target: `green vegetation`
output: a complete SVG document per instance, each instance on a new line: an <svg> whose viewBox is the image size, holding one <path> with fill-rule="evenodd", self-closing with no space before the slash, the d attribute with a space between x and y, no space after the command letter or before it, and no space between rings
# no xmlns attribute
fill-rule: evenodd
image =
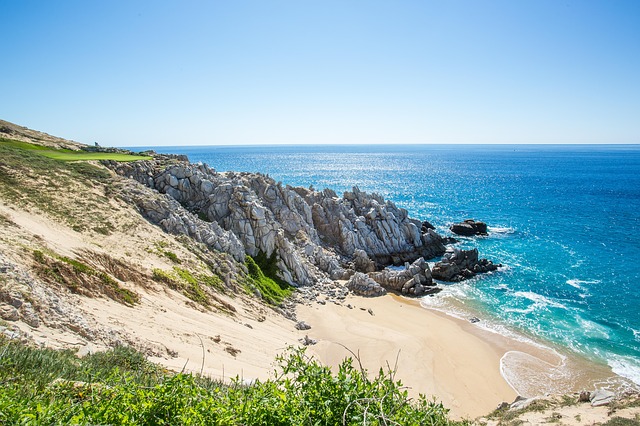
<svg viewBox="0 0 640 426"><path fill-rule="evenodd" d="M152 277L155 281L164 283L174 290L179 291L190 299L204 306L209 306L212 295L208 294L201 285L204 285L219 290L223 287L222 280L217 276L213 275L199 274L194 276L189 270L175 266L172 271L166 271L156 268L152 271Z"/></svg>
<svg viewBox="0 0 640 426"><path fill-rule="evenodd" d="M640 426L640 421L636 419L630 419L619 417L613 417L601 426Z"/></svg>
<svg viewBox="0 0 640 426"><path fill-rule="evenodd" d="M102 294L114 300L129 306L139 303L139 296L132 291L124 288L110 275L77 260L51 253L46 254L40 250L34 250L33 255L35 262L34 269L40 278L54 285L62 285L72 292L94 298L98 294Z"/></svg>
<svg viewBox="0 0 640 426"><path fill-rule="evenodd" d="M125 162L141 160L148 160L153 157L148 156L134 155L123 153L97 152L78 151L67 149L57 149L9 139L0 138L0 144L10 147L22 150L34 151L38 154L55 160L70 161L83 161L106 160L111 160L121 162Z"/></svg>
<svg viewBox="0 0 640 426"><path fill-rule="evenodd" d="M112 183L112 175L106 168L81 161L66 162L53 159L41 154L47 150L35 145L0 138L0 197L18 206L25 208L35 207L41 211L67 224L79 233L89 229L102 234L108 234L115 228L110 213L111 207L106 196L102 196L100 192L106 193Z"/></svg>
<svg viewBox="0 0 640 426"><path fill-rule="evenodd" d="M249 256L246 257L245 264L248 270L249 275L246 279L245 285L249 291L256 292L256 289L265 301L271 304L278 305L287 297L292 293L293 289L285 282L277 277L276 257L274 252L269 259L264 253L260 253L259 255L253 258Z"/></svg>
<svg viewBox="0 0 640 426"><path fill-rule="evenodd" d="M208 305L209 303L207 295L202 288L199 283L197 279L187 270L182 268L174 267L175 272L182 282L186 284L182 289L183 293L192 300L204 305Z"/></svg>
<svg viewBox="0 0 640 426"><path fill-rule="evenodd" d="M533 402L525 408L517 410L511 410L507 408L499 408L493 411L488 417L489 419L498 420L498 425L503 425L516 426L522 424L522 421L518 418L523 414L529 412L542 412L554 406L550 400L538 399ZM566 399L562 399L566 404ZM565 405L560 405L561 406L567 406Z"/></svg>
<svg viewBox="0 0 640 426"><path fill-rule="evenodd" d="M119 348L78 359L71 352L34 348L0 338L0 423L8 425L27 424L208 425L445 425L466 424L448 421L447 411L442 405L422 397L412 401L400 382L395 381L393 371L382 372L370 380L363 369L354 367L351 359L344 360L336 374L306 355L303 349L291 350L279 358L275 378L245 386L238 380L228 386L201 376L171 373L145 360L142 355L131 349Z"/></svg>
<svg viewBox="0 0 640 426"><path fill-rule="evenodd" d="M179 264L181 263L181 261L176 254L170 251L162 251L162 253L165 257L169 258L172 262Z"/></svg>

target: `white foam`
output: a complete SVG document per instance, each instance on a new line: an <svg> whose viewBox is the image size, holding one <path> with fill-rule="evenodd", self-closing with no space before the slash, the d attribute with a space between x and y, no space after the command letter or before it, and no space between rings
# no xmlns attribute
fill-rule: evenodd
<svg viewBox="0 0 640 426"><path fill-rule="evenodd" d="M510 227L494 227L490 226L487 228L490 233L503 234L511 234L515 233L515 229L514 229Z"/></svg>
<svg viewBox="0 0 640 426"><path fill-rule="evenodd" d="M570 373L566 367L566 362L567 358L563 356L558 356L558 362L554 364L536 357L527 353L519 351L508 351L502 357L500 361L500 370L501 374L507 383L520 395L525 395L531 397L543 394L550 391L560 393L568 391L560 387L550 389L548 385L553 384L557 387L559 383L565 382L570 375Z"/></svg>
<svg viewBox="0 0 640 426"><path fill-rule="evenodd" d="M467 321L470 317L478 314L465 310L464 306L457 307L449 303L449 299L454 300L456 304L464 305L464 298L459 297L460 291L450 292L446 291L456 287L456 285L445 289L434 297L427 296L420 298L420 303L422 307L440 312L457 319ZM518 332L513 330L498 320L494 321L486 317L482 317L481 321L472 325L485 331L531 345L545 351L551 352L562 360L565 357L552 348L537 341Z"/></svg>
<svg viewBox="0 0 640 426"><path fill-rule="evenodd" d="M630 357L611 354L607 355L607 361L613 372L634 382L635 384L640 386L640 362L638 359Z"/></svg>
<svg viewBox="0 0 640 426"><path fill-rule="evenodd" d="M577 320L584 334L590 337L597 338L605 339L609 339L610 337L606 327L589 320L586 320L579 316L577 316Z"/></svg>
<svg viewBox="0 0 640 426"><path fill-rule="evenodd" d="M534 302L533 309L537 309L535 308L550 306L563 309L568 309L566 306L558 302L552 300L542 295L538 294L534 292L525 292L520 291L512 294L517 297L525 298Z"/></svg>
<svg viewBox="0 0 640 426"><path fill-rule="evenodd" d="M586 280L574 279L570 279L566 281L566 285L567 284L575 288L583 290L584 289L583 285L597 284L602 282L599 280Z"/></svg>
<svg viewBox="0 0 640 426"><path fill-rule="evenodd" d="M584 264L585 260L583 259L579 259L572 265L571 266L572 268L576 268L580 267Z"/></svg>

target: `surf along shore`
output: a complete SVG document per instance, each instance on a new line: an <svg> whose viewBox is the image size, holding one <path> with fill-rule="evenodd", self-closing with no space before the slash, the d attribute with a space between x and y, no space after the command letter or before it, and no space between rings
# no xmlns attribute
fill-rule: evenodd
<svg viewBox="0 0 640 426"><path fill-rule="evenodd" d="M367 298L349 295L340 305L332 302L300 305L297 310L299 319L308 323L313 328L298 333L318 340L317 344L310 347L313 354L324 363L336 367L344 357L358 355L363 367L372 372L389 366L415 398L420 393L439 399L455 418L474 418L491 412L502 402L512 402L518 395L528 397L541 396L555 391L570 392L588 391L617 379L609 368L526 340L501 335L464 320L421 306L419 300L389 294L383 297Z"/></svg>

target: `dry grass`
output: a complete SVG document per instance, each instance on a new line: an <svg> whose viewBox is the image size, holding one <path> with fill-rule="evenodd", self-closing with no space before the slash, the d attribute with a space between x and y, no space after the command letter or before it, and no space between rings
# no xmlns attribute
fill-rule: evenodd
<svg viewBox="0 0 640 426"><path fill-rule="evenodd" d="M53 253L45 253L37 249L33 254L34 258L33 269L42 280L53 286L61 286L68 289L73 293L89 297L105 296L126 305L133 306L139 302L139 295L121 286L112 276L105 272L94 268L80 261L57 255Z"/></svg>

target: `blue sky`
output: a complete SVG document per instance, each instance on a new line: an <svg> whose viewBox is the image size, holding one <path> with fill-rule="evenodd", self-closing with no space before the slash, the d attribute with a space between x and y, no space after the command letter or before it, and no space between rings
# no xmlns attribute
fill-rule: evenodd
<svg viewBox="0 0 640 426"><path fill-rule="evenodd" d="M323 1L298 0L158 1L56 1L0 0L1 19L0 118L81 142L115 146L224 144L419 143L640 143L640 0L567 1L555 0Z"/></svg>

